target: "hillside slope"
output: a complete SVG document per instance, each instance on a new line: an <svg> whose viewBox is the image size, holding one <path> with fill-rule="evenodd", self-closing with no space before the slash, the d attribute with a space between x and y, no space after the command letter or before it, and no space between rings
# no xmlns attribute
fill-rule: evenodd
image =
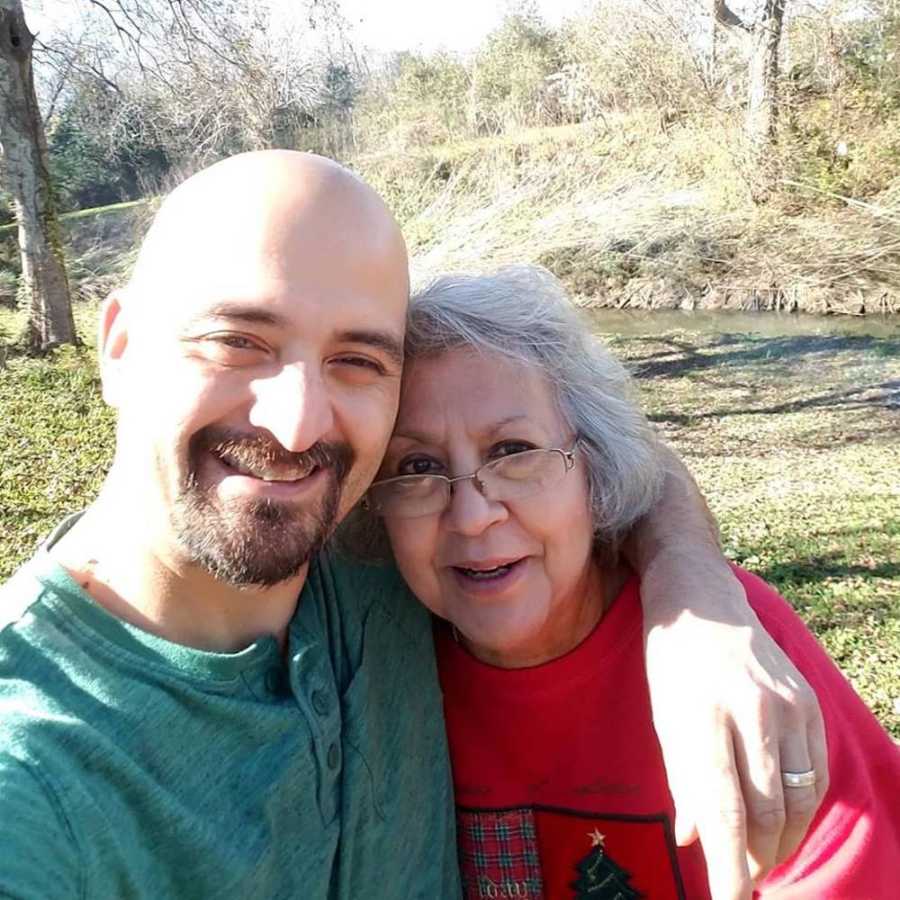
<svg viewBox="0 0 900 900"><path fill-rule="evenodd" d="M784 178L781 192L766 206L753 206L742 174L739 119L720 116L687 118L663 125L650 113L624 114L585 124L525 130L497 137L364 155L344 161L382 193L402 224L410 246L414 284L448 271L482 271L513 263L538 263L553 271L584 304L623 308L784 310L826 314L900 313L900 114L891 117L863 115L849 129L856 137L847 157L837 160L802 134L782 143ZM66 216L64 225L71 275L80 296L96 299L125 276L155 200ZM14 228L0 229L0 303L13 301L18 263Z"/></svg>
<svg viewBox="0 0 900 900"><path fill-rule="evenodd" d="M621 308L723 308L797 310L818 313L900 313L900 120L869 125L849 160L810 163L805 180L784 184L783 193L770 205L757 207L750 203L739 160L739 124L735 121L689 119L663 128L649 115L621 115L602 122L520 132L516 135L358 158L350 163L388 199L401 220L412 249L414 281L420 282L445 271L480 270L517 262L541 263L555 273L586 303Z"/></svg>

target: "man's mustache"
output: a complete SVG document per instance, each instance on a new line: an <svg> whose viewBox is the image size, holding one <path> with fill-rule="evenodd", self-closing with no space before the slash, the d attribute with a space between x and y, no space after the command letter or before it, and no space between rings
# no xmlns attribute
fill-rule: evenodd
<svg viewBox="0 0 900 900"><path fill-rule="evenodd" d="M298 452L288 451L272 438L261 432L248 433L220 426L207 426L191 438L192 458L195 451L210 451L216 456L237 461L248 468L285 467L295 468L307 473L320 469L332 469L338 485L345 479L355 460L355 453L348 443L319 441L306 450Z"/></svg>

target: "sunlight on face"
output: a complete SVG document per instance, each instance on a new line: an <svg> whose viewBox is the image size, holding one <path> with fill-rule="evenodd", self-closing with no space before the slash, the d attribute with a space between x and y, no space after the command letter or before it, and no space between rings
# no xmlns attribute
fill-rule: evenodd
<svg viewBox="0 0 900 900"><path fill-rule="evenodd" d="M329 163L297 154L236 158L198 175L199 188L187 183L164 210L144 248L119 316L109 324L103 363L104 394L119 410L116 468L132 491L131 508L155 512L159 551L198 564L220 579L235 584L274 584L296 575L368 485L379 465L398 404L408 286L405 250L395 224L372 192ZM223 179L236 168L247 176L246 202L226 218L214 205ZM202 234L202 239L188 240L186 228ZM238 204L232 190L227 202Z"/></svg>

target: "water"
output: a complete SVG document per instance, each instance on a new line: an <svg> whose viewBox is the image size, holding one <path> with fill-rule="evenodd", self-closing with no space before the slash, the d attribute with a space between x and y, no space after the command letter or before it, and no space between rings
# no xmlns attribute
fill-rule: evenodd
<svg viewBox="0 0 900 900"><path fill-rule="evenodd" d="M676 331L697 334L728 334L737 333L758 335L764 337L853 335L900 339L900 316L820 316L770 312L754 313L735 311L625 310L594 309L586 311L599 333L626 336L644 336Z"/></svg>

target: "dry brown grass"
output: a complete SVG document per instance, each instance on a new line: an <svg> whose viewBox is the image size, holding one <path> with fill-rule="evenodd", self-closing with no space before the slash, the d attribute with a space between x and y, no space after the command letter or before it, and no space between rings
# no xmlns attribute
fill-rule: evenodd
<svg viewBox="0 0 900 900"><path fill-rule="evenodd" d="M768 309L850 314L900 312L900 178L862 202L801 179L785 178L782 193L768 206L752 205L742 176L739 120L729 116L696 116L663 129L652 115L633 113L608 118L605 122L523 131L513 136L463 142L396 157L384 154L357 159L357 169L386 195L401 219L412 249L414 281L420 283L446 271L481 271L516 262L540 263L556 273L587 304L619 307Z"/></svg>

